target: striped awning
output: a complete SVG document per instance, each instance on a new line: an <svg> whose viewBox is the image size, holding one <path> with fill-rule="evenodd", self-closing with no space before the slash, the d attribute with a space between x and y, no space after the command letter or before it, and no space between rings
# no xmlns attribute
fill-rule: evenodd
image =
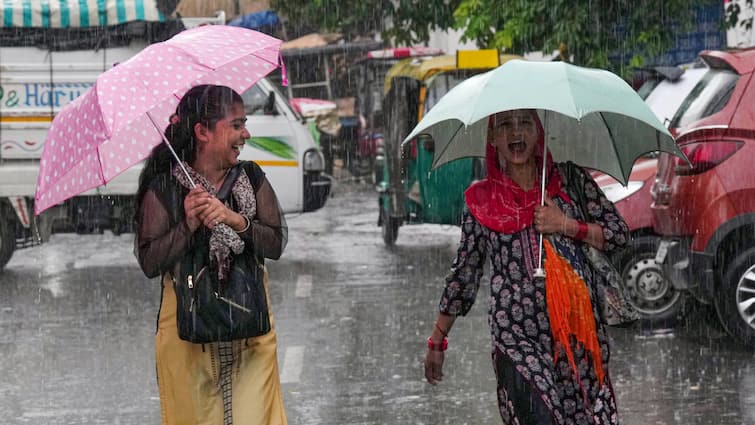
<svg viewBox="0 0 755 425"><path fill-rule="evenodd" d="M0 0L0 28L6 27L27 28L75 28L105 26L121 24L134 21L165 21L165 16L157 9L156 0Z"/></svg>

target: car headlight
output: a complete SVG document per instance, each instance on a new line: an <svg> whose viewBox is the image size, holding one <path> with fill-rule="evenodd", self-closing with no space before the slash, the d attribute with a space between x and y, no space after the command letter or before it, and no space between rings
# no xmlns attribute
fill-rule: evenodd
<svg viewBox="0 0 755 425"><path fill-rule="evenodd" d="M303 158L303 167L304 171L310 172L320 172L324 170L324 166L325 162L322 154L319 150L315 149L311 149L306 151Z"/></svg>
<svg viewBox="0 0 755 425"><path fill-rule="evenodd" d="M638 191L643 187L644 183L643 181L630 181L626 187L618 183L614 183L603 186L600 187L609 201L616 203L630 196Z"/></svg>

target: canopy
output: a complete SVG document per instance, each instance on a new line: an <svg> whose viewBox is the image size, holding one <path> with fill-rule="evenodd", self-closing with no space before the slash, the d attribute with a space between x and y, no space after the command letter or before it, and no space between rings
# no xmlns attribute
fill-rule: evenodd
<svg viewBox="0 0 755 425"><path fill-rule="evenodd" d="M157 9L157 0L1 0L0 5L0 28L80 28L116 25L136 21L152 21L161 22L165 21L165 15Z"/></svg>
<svg viewBox="0 0 755 425"><path fill-rule="evenodd" d="M402 77L407 77L422 82L431 76L439 72L463 69L479 69L483 70L492 68L495 66L459 66L457 55L444 55L426 58L411 58L405 59L399 62L390 69L386 75L384 89L384 93L389 93L393 78ZM499 54L499 64L503 64L512 59L522 59L521 56L509 54Z"/></svg>

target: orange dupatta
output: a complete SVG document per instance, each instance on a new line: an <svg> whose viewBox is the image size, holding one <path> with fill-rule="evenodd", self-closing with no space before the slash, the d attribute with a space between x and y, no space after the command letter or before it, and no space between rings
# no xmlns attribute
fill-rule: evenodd
<svg viewBox="0 0 755 425"><path fill-rule="evenodd" d="M578 342L583 344L586 351L591 353L596 374L602 387L604 376L600 347L597 336L596 320L594 316L589 292L586 284L566 260L559 255L548 240L544 240L545 253L546 293L546 301L548 308L549 319L554 341L562 344L570 364L577 375L577 367L568 337L574 336ZM559 355L554 349L554 363Z"/></svg>

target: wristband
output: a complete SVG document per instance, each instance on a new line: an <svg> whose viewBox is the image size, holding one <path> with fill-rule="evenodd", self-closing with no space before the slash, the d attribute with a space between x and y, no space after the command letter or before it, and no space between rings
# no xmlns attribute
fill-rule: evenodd
<svg viewBox="0 0 755 425"><path fill-rule="evenodd" d="M437 343L437 344L432 341L431 337L428 337L428 349L432 351L440 351L442 352L447 350L448 346L448 342L447 338L443 337L442 343Z"/></svg>
<svg viewBox="0 0 755 425"><path fill-rule="evenodd" d="M578 226L578 230L575 236L575 239L579 240L583 240L587 237L588 231L588 224L584 222L578 221L577 222Z"/></svg>

